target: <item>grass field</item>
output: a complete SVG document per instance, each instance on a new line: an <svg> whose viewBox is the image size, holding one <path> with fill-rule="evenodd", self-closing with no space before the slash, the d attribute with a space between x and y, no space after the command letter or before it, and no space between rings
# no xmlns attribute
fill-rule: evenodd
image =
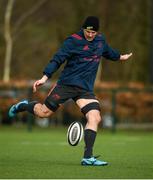
<svg viewBox="0 0 153 180"><path fill-rule="evenodd" d="M109 178L124 179L122 178L131 179L137 178L139 179L153 179L153 132L147 132L133 131L127 132L120 131L114 134L108 131L99 131L95 145L95 154L101 154L103 160L109 161L109 165L104 167L84 167L79 164L82 157L83 148L84 146L82 141L77 147L70 147L66 141L66 128L52 128L44 129L34 128L32 132L27 131L26 127L4 127L0 126L0 178L37 178L44 178L57 179L55 178L76 179L80 178L83 179L98 179Z"/></svg>

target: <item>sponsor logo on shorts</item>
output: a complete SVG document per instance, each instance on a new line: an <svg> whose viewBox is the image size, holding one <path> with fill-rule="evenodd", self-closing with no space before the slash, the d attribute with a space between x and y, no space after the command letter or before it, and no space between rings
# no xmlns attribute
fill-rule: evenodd
<svg viewBox="0 0 153 180"><path fill-rule="evenodd" d="M53 94L52 97L57 100L58 99L60 99L60 96L57 94Z"/></svg>

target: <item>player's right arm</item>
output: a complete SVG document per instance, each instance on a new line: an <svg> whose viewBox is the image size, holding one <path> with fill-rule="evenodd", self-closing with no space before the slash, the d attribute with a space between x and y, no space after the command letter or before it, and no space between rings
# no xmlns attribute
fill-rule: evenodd
<svg viewBox="0 0 153 180"><path fill-rule="evenodd" d="M72 38L70 38L72 37L68 38L64 41L63 45L57 52L50 61L44 69L43 73L43 77L35 82L33 85L33 92L36 92L37 88L38 87L42 85L50 78L51 78L52 74L58 70L58 69L61 65L62 64L72 56L72 53L74 48L74 44Z"/></svg>
<svg viewBox="0 0 153 180"><path fill-rule="evenodd" d="M71 57L74 47L74 45L73 41L71 37L70 37L68 38L64 41L64 42L62 46L53 57L44 69L43 74L47 76L49 78L51 78L52 74L58 70L61 65L62 64Z"/></svg>

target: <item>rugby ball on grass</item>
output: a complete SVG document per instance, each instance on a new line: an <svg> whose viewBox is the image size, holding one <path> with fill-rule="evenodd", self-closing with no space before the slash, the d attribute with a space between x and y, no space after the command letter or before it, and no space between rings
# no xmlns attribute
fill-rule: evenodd
<svg viewBox="0 0 153 180"><path fill-rule="evenodd" d="M68 142L71 146L75 146L81 141L83 136L83 132L84 132L82 124L79 122L78 122L74 121L76 122L71 123L69 127L68 126L67 136L67 140Z"/></svg>

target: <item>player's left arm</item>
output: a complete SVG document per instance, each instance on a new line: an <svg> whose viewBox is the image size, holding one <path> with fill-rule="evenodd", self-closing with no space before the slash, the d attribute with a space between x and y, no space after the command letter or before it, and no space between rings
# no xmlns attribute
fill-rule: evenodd
<svg viewBox="0 0 153 180"><path fill-rule="evenodd" d="M132 53L127 54L121 55L120 54L120 59L121 61L125 61L129 59L132 55Z"/></svg>
<svg viewBox="0 0 153 180"><path fill-rule="evenodd" d="M117 50L108 45L108 43L107 43L105 38L103 35L103 44L104 44L102 56L109 60L118 61L118 60L125 61L129 59L132 55L132 53L127 54L123 54L123 55Z"/></svg>

